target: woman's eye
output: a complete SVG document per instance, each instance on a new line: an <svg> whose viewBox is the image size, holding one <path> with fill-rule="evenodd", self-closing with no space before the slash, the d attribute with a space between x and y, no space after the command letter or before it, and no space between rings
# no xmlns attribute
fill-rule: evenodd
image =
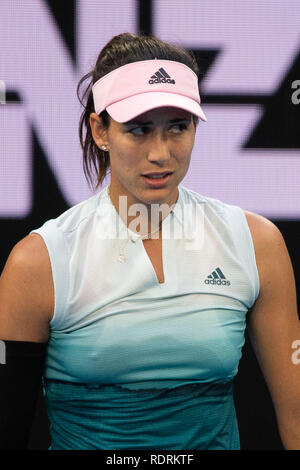
<svg viewBox="0 0 300 470"><path fill-rule="evenodd" d="M187 129L187 126L184 124L176 124L171 127L171 131L176 134L178 134L182 132L183 130Z"/></svg>
<svg viewBox="0 0 300 470"><path fill-rule="evenodd" d="M150 127L146 126L139 126L141 127L137 127L130 129L129 128L129 133L133 134L135 136L142 136L150 132L151 131ZM183 132L186 128L187 130L187 125L183 123L179 124L175 124L171 126L169 130L173 133L175 134L179 134Z"/></svg>
<svg viewBox="0 0 300 470"><path fill-rule="evenodd" d="M148 129L147 127L136 127L138 128L134 128L129 131L131 133L134 135L138 136L145 135L143 134L147 133Z"/></svg>

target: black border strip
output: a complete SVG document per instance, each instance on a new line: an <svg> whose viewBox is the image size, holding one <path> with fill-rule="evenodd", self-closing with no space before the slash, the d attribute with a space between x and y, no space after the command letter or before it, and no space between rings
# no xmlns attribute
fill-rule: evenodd
<svg viewBox="0 0 300 470"><path fill-rule="evenodd" d="M138 0L138 9L137 13L138 17L138 30L140 34L145 34L147 35L152 34L152 0Z"/></svg>

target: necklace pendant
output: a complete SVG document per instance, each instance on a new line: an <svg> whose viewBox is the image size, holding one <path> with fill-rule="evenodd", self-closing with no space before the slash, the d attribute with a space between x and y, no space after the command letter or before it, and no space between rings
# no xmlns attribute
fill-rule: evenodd
<svg viewBox="0 0 300 470"><path fill-rule="evenodd" d="M118 260L119 262L124 263L126 260L125 256L123 255L119 255Z"/></svg>

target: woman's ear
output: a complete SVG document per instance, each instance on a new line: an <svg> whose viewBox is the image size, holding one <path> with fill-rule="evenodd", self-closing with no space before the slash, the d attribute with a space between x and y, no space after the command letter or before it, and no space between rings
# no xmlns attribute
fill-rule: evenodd
<svg viewBox="0 0 300 470"><path fill-rule="evenodd" d="M104 125L101 117L95 113L91 113L89 119L89 121L93 138L96 144L100 149L104 146L107 147L107 129Z"/></svg>

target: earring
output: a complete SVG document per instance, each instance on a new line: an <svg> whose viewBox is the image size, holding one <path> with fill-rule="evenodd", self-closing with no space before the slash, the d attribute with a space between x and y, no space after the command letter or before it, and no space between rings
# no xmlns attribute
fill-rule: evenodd
<svg viewBox="0 0 300 470"><path fill-rule="evenodd" d="M101 148L101 150L106 151L107 149L106 145L102 145Z"/></svg>

